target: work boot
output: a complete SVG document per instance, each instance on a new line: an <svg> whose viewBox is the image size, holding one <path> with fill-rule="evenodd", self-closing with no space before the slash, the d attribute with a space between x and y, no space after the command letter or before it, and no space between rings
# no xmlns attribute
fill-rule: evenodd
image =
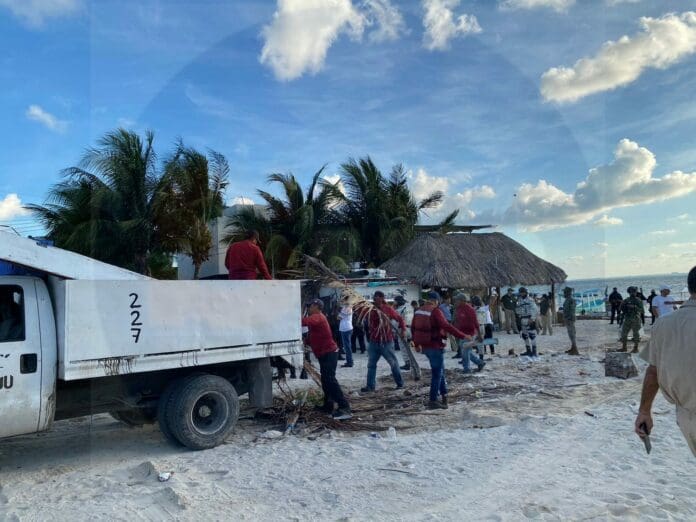
<svg viewBox="0 0 696 522"><path fill-rule="evenodd" d="M360 389L360 392L365 393L371 393L376 391L374 390L376 389L365 386Z"/></svg>
<svg viewBox="0 0 696 522"><path fill-rule="evenodd" d="M638 346L637 344L636 344L631 352L632 353L639 353Z"/></svg>
<svg viewBox="0 0 696 522"><path fill-rule="evenodd" d="M340 408L334 412L332 416L334 420L347 420L352 418L352 413L350 409L351 408Z"/></svg>
<svg viewBox="0 0 696 522"><path fill-rule="evenodd" d="M442 409L448 409L448 400L447 395L443 395L442 398L441 405Z"/></svg>
<svg viewBox="0 0 696 522"><path fill-rule="evenodd" d="M410 364L408 363L401 366L400 365L400 370L406 371L410 371Z"/></svg>
<svg viewBox="0 0 696 522"><path fill-rule="evenodd" d="M429 410L433 410L442 409L441 403L437 401L428 401L426 408Z"/></svg>
<svg viewBox="0 0 696 522"><path fill-rule="evenodd" d="M481 372L486 365L486 363L482 361L478 366L477 364L477 370L474 371L478 372Z"/></svg>
<svg viewBox="0 0 696 522"><path fill-rule="evenodd" d="M617 351L619 352L627 352L627 343L624 341L622 344L622 348Z"/></svg>
<svg viewBox="0 0 696 522"><path fill-rule="evenodd" d="M566 351L565 353L569 355L580 355L580 354L575 345L573 345L570 350Z"/></svg>

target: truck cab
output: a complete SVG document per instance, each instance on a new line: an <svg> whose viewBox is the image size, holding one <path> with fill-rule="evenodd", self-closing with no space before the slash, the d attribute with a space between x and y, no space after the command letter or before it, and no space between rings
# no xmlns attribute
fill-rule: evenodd
<svg viewBox="0 0 696 522"><path fill-rule="evenodd" d="M0 437L4 437L42 431L49 428L54 417L57 358L55 327L50 297L45 282L41 278L22 276L1 276L0 281L0 419Z"/></svg>

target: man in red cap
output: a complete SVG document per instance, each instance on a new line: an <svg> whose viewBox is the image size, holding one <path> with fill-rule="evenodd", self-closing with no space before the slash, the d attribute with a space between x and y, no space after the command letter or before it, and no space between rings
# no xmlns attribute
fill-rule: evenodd
<svg viewBox="0 0 696 522"><path fill-rule="evenodd" d="M258 245L259 241L259 234L254 229L246 232L244 240L233 243L229 246L226 254L225 265L228 270L228 278L231 280L257 280L257 271L267 280L272 279L265 262L262 252Z"/></svg>

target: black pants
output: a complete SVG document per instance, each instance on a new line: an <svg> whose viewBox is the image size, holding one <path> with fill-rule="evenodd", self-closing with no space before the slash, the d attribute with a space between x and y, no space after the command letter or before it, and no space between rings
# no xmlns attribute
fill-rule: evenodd
<svg viewBox="0 0 696 522"><path fill-rule="evenodd" d="M655 323L655 321L656 317L652 311L652 306L651 309L651 325Z"/></svg>
<svg viewBox="0 0 696 522"><path fill-rule="evenodd" d="M366 349L365 336L363 328L354 328L353 330L352 339L353 351L357 353L357 346L359 343L361 353L365 353ZM356 341L357 339L357 343L356 345Z"/></svg>
<svg viewBox="0 0 696 522"><path fill-rule="evenodd" d="M613 324L615 317L620 321L620 310L619 305L613 305L612 303L611 307L610 324Z"/></svg>
<svg viewBox="0 0 696 522"><path fill-rule="evenodd" d="M336 378L336 372L338 357L338 352L333 352L325 354L318 358L320 369L322 388L325 396L324 400L326 405L332 405L334 402L338 404L339 408L349 408L349 405Z"/></svg>

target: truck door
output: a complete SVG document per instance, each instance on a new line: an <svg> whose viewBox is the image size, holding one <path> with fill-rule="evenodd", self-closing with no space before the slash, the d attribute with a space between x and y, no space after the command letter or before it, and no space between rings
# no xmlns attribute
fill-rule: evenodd
<svg viewBox="0 0 696 522"><path fill-rule="evenodd" d="M41 345L37 298L35 284L33 278L0 278L0 437L36 432L40 415L41 397Z"/></svg>

